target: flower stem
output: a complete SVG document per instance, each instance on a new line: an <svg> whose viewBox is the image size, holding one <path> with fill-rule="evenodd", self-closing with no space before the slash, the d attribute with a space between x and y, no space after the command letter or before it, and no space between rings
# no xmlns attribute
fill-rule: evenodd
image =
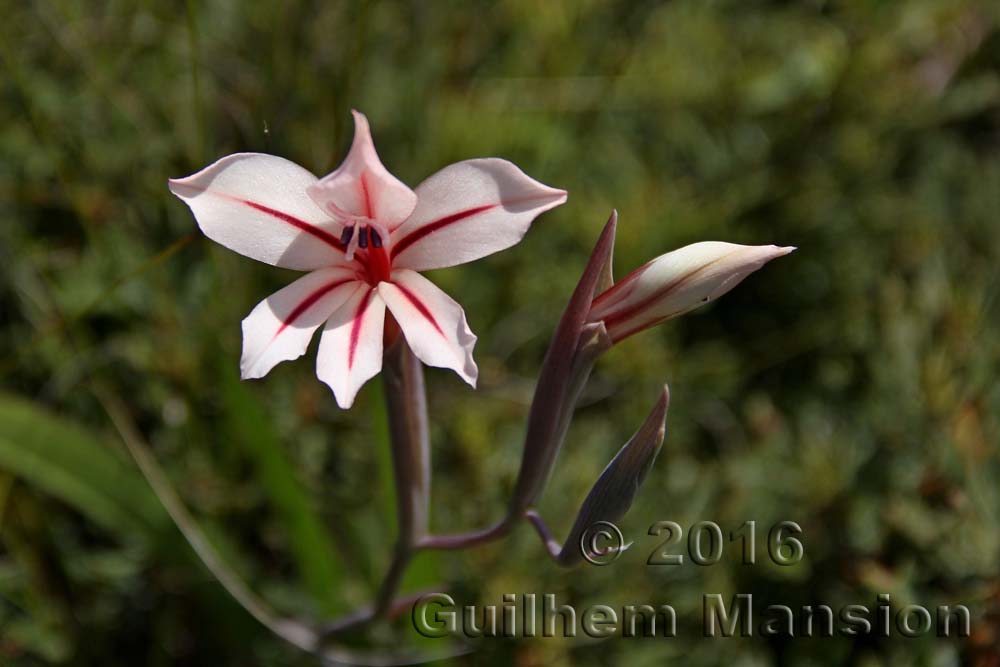
<svg viewBox="0 0 1000 667"><path fill-rule="evenodd" d="M417 544L420 549L455 550L478 546L499 539L509 532L516 517L508 514L500 521L488 528L464 533L445 535L427 535Z"/></svg>
<svg viewBox="0 0 1000 667"><path fill-rule="evenodd" d="M535 509L530 509L525 512L525 516L535 529L551 557L558 561L559 556L564 546L556 540L540 515Z"/></svg>
<svg viewBox="0 0 1000 667"><path fill-rule="evenodd" d="M601 323L581 326L576 350L563 374L558 378L559 390L551 391L542 385L541 378L530 411L523 457L509 509L509 517L521 516L538 502L549 477L570 425L576 403L586 384L597 358L610 347L611 343Z"/></svg>
<svg viewBox="0 0 1000 667"><path fill-rule="evenodd" d="M384 614L390 608L406 568L421 539L427 533L430 483L430 452L426 398L422 366L401 336L384 352L383 375L389 425L398 521L398 535L392 561L380 589L374 608L377 616Z"/></svg>
<svg viewBox="0 0 1000 667"><path fill-rule="evenodd" d="M573 409L598 355L611 345L601 323L587 323L596 287L610 279L610 264L618 213L612 212L557 327L542 364L529 414L521 465L510 502L508 516L519 516L539 501L556 459L572 417Z"/></svg>

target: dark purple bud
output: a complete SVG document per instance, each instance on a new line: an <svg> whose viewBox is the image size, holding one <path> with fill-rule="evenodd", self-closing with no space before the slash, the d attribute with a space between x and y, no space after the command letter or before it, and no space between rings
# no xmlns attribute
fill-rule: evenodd
<svg viewBox="0 0 1000 667"><path fill-rule="evenodd" d="M368 227L361 226L358 231L358 246L361 248L368 248Z"/></svg>
<svg viewBox="0 0 1000 667"><path fill-rule="evenodd" d="M662 445L665 433L667 411L669 403L669 390L665 385L660 397L642 425L611 461L596 481L583 503L567 539L556 560L562 565L569 566L578 562L584 556L582 542L589 530L603 522L614 522L619 520L631 506Z"/></svg>
<svg viewBox="0 0 1000 667"><path fill-rule="evenodd" d="M381 248L383 244L381 236L375 228L370 228L371 243L374 248Z"/></svg>
<svg viewBox="0 0 1000 667"><path fill-rule="evenodd" d="M343 228L340 240L341 244L345 246L349 244L353 235L354 231L354 225L348 225Z"/></svg>

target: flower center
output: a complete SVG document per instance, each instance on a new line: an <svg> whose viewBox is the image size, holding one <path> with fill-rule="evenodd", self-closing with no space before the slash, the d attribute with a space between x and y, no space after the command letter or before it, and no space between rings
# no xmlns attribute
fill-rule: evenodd
<svg viewBox="0 0 1000 667"><path fill-rule="evenodd" d="M388 254L383 246L383 237L376 224L362 222L346 223L342 231L340 241L346 248L345 254L348 260L354 259L357 253L361 264L365 267L368 281L373 286L379 282L389 280L391 269L391 265Z"/></svg>
<svg viewBox="0 0 1000 667"><path fill-rule="evenodd" d="M344 227L341 236L341 243L346 246L350 246L356 230L358 235L356 247L364 249L368 248L370 242L372 247L377 249L382 247L382 240L381 236L376 228L365 224L352 224Z"/></svg>

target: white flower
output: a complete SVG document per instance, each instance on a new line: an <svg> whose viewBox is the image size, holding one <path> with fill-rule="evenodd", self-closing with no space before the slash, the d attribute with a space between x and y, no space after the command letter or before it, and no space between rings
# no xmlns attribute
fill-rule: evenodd
<svg viewBox="0 0 1000 667"><path fill-rule="evenodd" d="M387 171L377 156L365 115L354 111L355 137L347 158L338 169L321 180L293 162L267 154L243 153L227 156L189 177L169 181L171 191L189 205L202 231L213 240L241 254L273 265L309 272L258 304L243 322L242 378L261 378L277 364L303 355L314 332L324 323L317 360L317 376L332 388L339 406L349 408L361 386L381 370L386 307L415 354L428 365L451 369L474 387L478 371L472 355L476 337L469 329L462 307L417 272L466 263L519 243L535 216L566 201L567 193L534 181L509 161L494 158L467 160L445 167L412 190Z"/></svg>

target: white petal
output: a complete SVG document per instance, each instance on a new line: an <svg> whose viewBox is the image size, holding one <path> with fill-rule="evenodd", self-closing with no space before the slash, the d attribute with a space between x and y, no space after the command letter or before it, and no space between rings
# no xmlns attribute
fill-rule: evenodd
<svg viewBox="0 0 1000 667"><path fill-rule="evenodd" d="M328 320L321 336L317 362L317 374L320 380L330 386L340 407L345 409L350 408L361 386L380 371L382 363L383 332L385 305L377 290L366 284L361 284L355 291Z"/></svg>
<svg viewBox="0 0 1000 667"><path fill-rule="evenodd" d="M477 339L468 326L462 307L427 279L413 270L395 270L391 276L391 282L379 283L379 292L401 328L407 342L418 358L427 365L452 369L469 384L475 387L479 371L473 359L473 349Z"/></svg>
<svg viewBox="0 0 1000 667"><path fill-rule="evenodd" d="M308 270L344 263L343 247L338 238L338 227L312 200L305 190L317 181L313 174L293 162L267 154L241 153L225 157L193 175L169 181L170 190L190 207L202 231L211 239L243 255L269 264L297 270Z"/></svg>
<svg viewBox="0 0 1000 667"><path fill-rule="evenodd" d="M264 377L279 362L299 358L305 351L316 329L332 315L358 287L358 281L354 271L341 267L314 270L260 302L243 321L243 351L241 361L241 375L244 379Z"/></svg>
<svg viewBox="0 0 1000 667"><path fill-rule="evenodd" d="M634 271L595 299L588 317L589 321L603 321L611 337L616 341L670 318L689 311L728 292L746 277L772 259L788 254L794 247L762 246L749 246L720 242L701 242L684 247L661 256Z"/></svg>
<svg viewBox="0 0 1000 667"><path fill-rule="evenodd" d="M416 205L417 197L411 189L396 178L383 166L376 152L366 116L354 110L355 132L351 148L348 155L338 169L323 178L309 188L309 195L321 208L338 217L349 217L377 221L387 230L393 229L408 217Z"/></svg>
<svg viewBox="0 0 1000 667"><path fill-rule="evenodd" d="M530 178L509 161L493 158L464 161L448 166L430 177L416 188L418 202L413 214L391 234L394 267L419 270L448 267L468 262L507 248L519 242L536 216L566 201L567 192L546 186Z"/></svg>

